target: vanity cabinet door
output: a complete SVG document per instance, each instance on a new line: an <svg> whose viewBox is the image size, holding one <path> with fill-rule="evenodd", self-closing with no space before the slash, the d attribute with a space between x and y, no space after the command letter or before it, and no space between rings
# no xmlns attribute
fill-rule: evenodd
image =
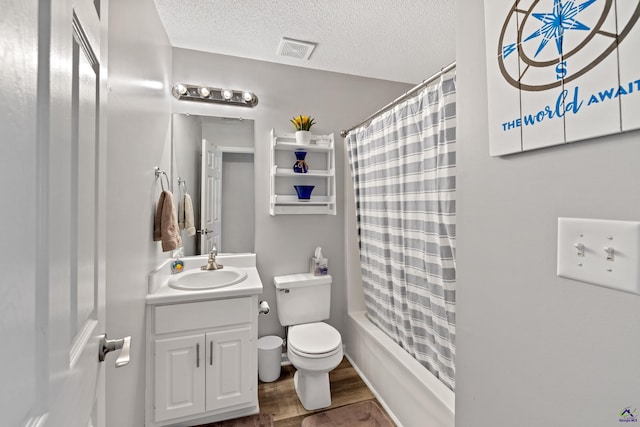
<svg viewBox="0 0 640 427"><path fill-rule="evenodd" d="M206 335L207 348L206 371L206 410L209 411L252 402L252 390L257 385L256 371L251 362L251 325L243 327L208 333Z"/></svg>
<svg viewBox="0 0 640 427"><path fill-rule="evenodd" d="M155 340L155 422L171 419L205 412L205 334L194 335Z"/></svg>

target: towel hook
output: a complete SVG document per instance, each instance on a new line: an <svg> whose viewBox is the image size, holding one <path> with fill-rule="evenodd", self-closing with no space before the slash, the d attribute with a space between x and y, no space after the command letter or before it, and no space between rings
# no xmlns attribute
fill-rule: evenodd
<svg viewBox="0 0 640 427"><path fill-rule="evenodd" d="M186 194L187 193L186 180L185 180L180 177L177 178L179 189L181 185L184 190L184 194Z"/></svg>
<svg viewBox="0 0 640 427"><path fill-rule="evenodd" d="M164 176L166 180L167 184L167 188L170 189L170 182L168 176L165 171L162 171L157 165L154 169L156 179L160 178L161 187L163 191L167 191L169 190L165 190L164 183L162 179L162 176Z"/></svg>

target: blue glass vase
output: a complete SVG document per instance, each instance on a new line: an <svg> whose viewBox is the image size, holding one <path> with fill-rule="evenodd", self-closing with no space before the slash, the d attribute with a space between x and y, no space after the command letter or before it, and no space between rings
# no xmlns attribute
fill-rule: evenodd
<svg viewBox="0 0 640 427"><path fill-rule="evenodd" d="M293 171L296 173L307 173L309 168L309 167L305 159L307 152L305 151L295 151L294 153L296 157L296 162L293 166Z"/></svg>
<svg viewBox="0 0 640 427"><path fill-rule="evenodd" d="M295 185L294 187L297 193L298 199L302 201L306 201L310 200L312 190L313 190L315 186L311 185Z"/></svg>

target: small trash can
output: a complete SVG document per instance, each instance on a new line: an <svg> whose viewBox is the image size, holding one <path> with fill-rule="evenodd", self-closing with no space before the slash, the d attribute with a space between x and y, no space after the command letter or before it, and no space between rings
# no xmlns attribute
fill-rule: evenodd
<svg viewBox="0 0 640 427"><path fill-rule="evenodd" d="M270 335L258 339L258 374L260 381L267 382L272 382L276 380L280 377L281 369L281 355L283 340L282 338L274 335Z"/></svg>

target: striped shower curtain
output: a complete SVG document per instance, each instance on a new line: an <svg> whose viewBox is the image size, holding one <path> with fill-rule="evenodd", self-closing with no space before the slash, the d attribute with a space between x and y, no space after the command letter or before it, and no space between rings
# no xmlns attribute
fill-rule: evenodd
<svg viewBox="0 0 640 427"><path fill-rule="evenodd" d="M368 318L452 390L455 386L455 246L456 133L455 71L446 74L411 98L406 100L374 119L370 124L350 132L346 140L355 192L361 268Z"/></svg>

